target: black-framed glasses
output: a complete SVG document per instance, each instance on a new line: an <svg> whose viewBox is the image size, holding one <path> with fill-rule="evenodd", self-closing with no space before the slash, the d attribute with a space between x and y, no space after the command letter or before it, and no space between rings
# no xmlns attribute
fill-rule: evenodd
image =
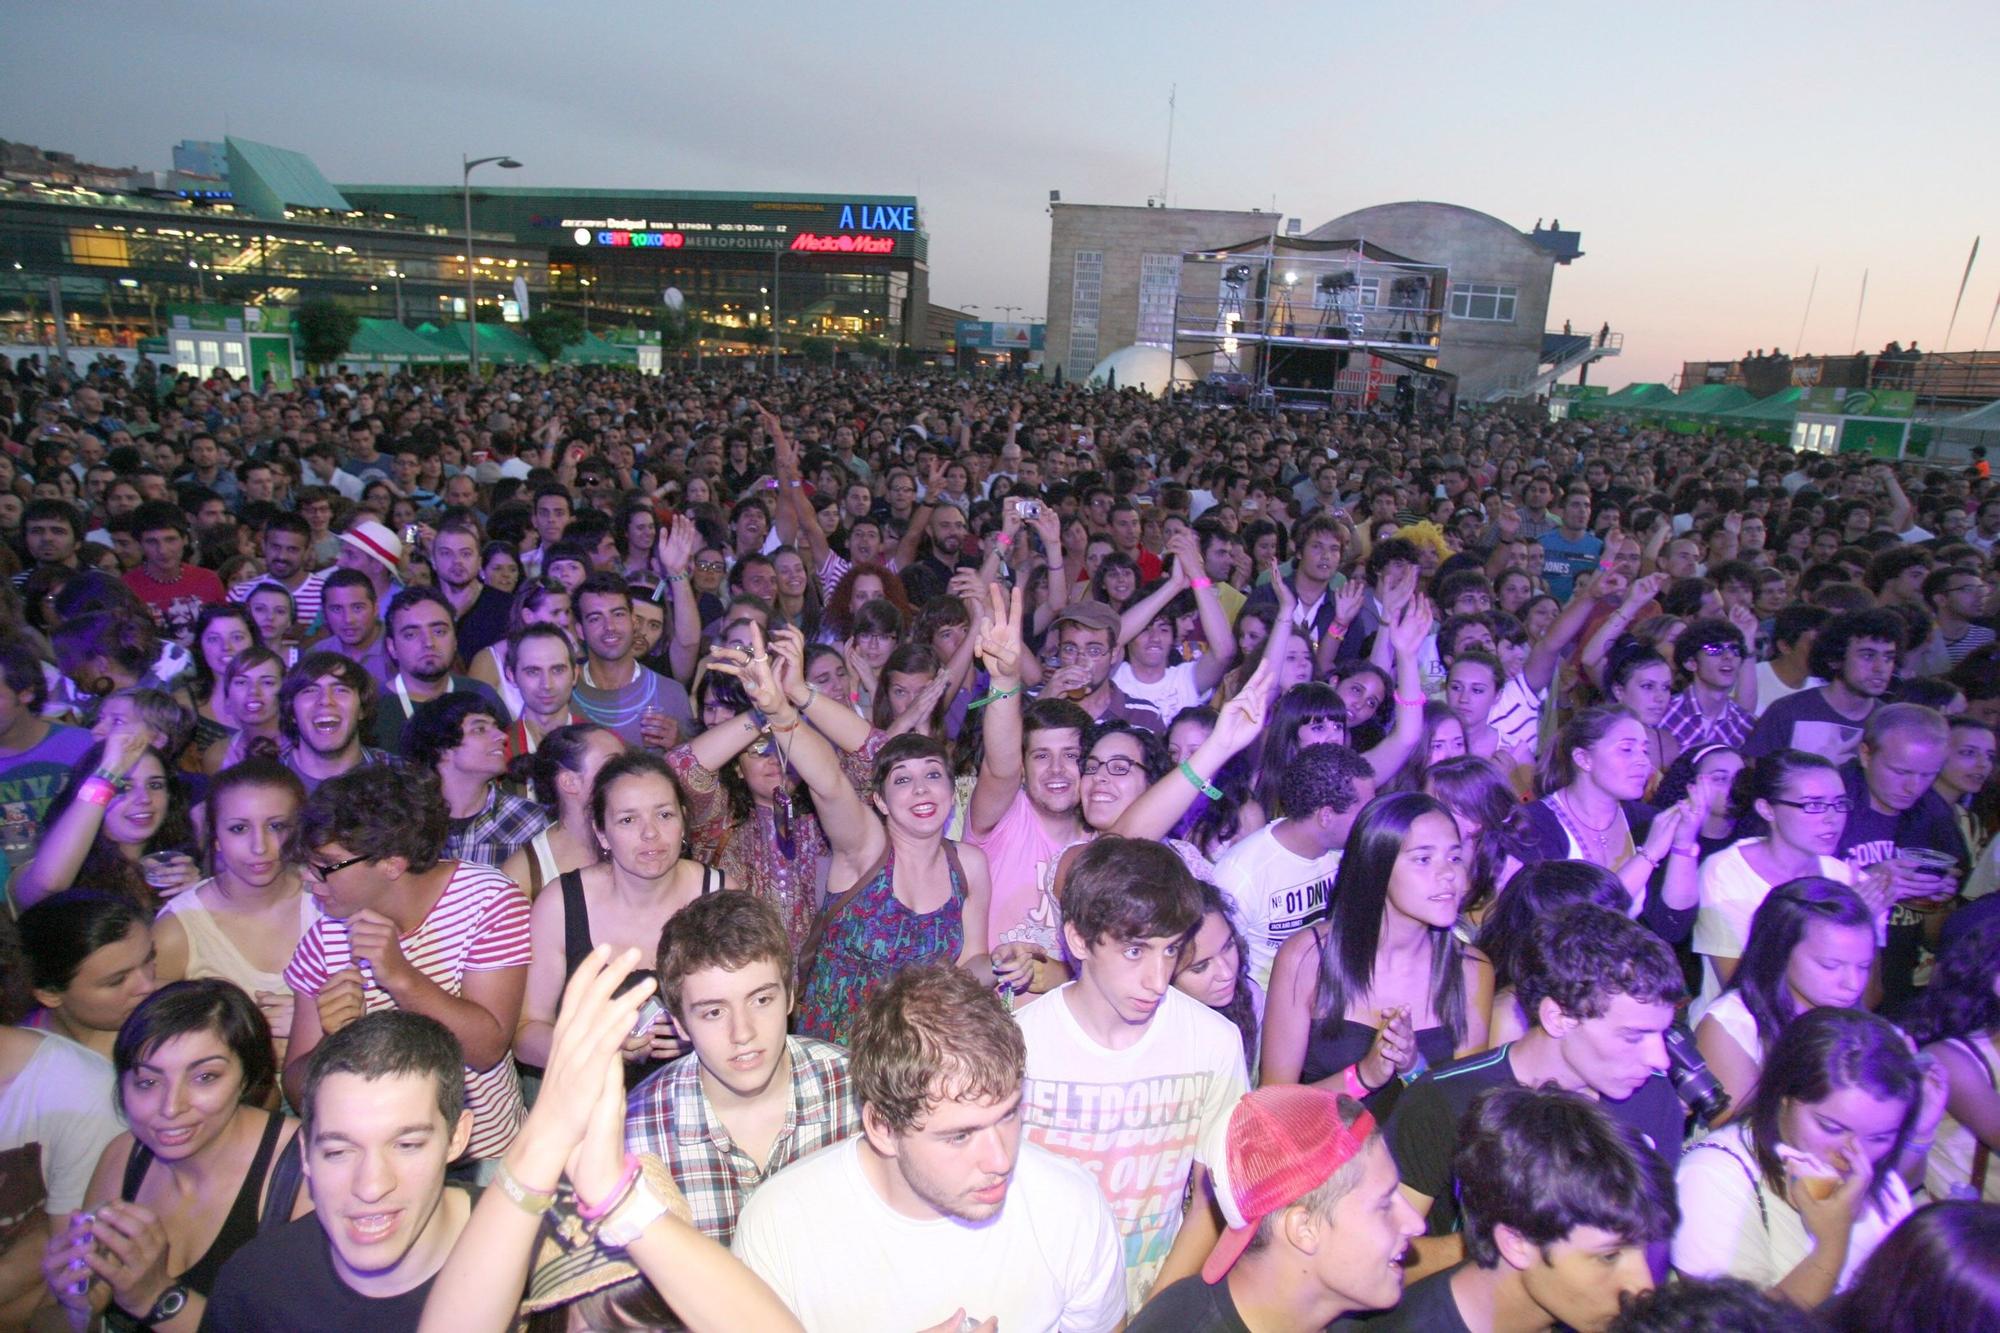
<svg viewBox="0 0 2000 1333"><path fill-rule="evenodd" d="M1729 657L1742 658L1745 654L1743 646L1737 642L1725 642L1723 643L1709 643L1701 645L1701 651L1704 655L1712 657Z"/></svg>
<svg viewBox="0 0 2000 1333"><path fill-rule="evenodd" d="M326 882L333 874L369 859L359 854L329 865L313 860L307 860L303 865L319 882Z"/></svg>
<svg viewBox="0 0 2000 1333"><path fill-rule="evenodd" d="M1114 756L1106 759L1086 759L1081 766L1082 775L1088 776L1103 771L1114 777L1124 777L1141 768L1141 761L1125 756Z"/></svg>
<svg viewBox="0 0 2000 1333"><path fill-rule="evenodd" d="M1827 813L1850 813L1854 807L1854 803L1851 799L1844 797L1830 800L1820 799L1811 799L1800 801L1781 799L1774 799L1772 803L1795 808L1809 815L1821 815Z"/></svg>

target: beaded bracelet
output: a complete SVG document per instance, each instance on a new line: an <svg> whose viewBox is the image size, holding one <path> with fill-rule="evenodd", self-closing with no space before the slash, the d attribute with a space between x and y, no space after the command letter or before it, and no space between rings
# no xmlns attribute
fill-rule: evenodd
<svg viewBox="0 0 2000 1333"><path fill-rule="evenodd" d="M1178 767L1179 772L1202 794L1212 801L1222 801L1224 793L1201 776L1192 766L1190 762L1183 760Z"/></svg>
<svg viewBox="0 0 2000 1333"><path fill-rule="evenodd" d="M1406 698L1397 693L1394 697L1394 701L1398 706L1413 707L1423 707L1428 701L1424 697L1412 698Z"/></svg>

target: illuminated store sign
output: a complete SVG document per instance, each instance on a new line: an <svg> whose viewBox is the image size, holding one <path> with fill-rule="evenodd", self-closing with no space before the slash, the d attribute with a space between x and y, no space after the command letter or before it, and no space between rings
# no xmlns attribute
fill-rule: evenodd
<svg viewBox="0 0 2000 1333"><path fill-rule="evenodd" d="M685 237L679 232L650 232L623 230L602 230L594 232L587 228L579 227L573 231L573 238L578 246L597 245L618 248L655 248L676 249L684 247Z"/></svg>
<svg viewBox="0 0 2000 1333"><path fill-rule="evenodd" d="M916 230L915 205L850 205L842 206L839 227L843 230L912 232Z"/></svg>
<svg viewBox="0 0 2000 1333"><path fill-rule="evenodd" d="M789 248L792 252L823 253L848 253L868 255L888 255L894 252L896 243L893 237L846 235L830 236L803 231L794 237Z"/></svg>

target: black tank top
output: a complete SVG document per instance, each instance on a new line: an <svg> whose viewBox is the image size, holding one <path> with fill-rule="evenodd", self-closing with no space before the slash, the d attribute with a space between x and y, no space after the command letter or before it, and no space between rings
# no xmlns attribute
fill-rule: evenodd
<svg viewBox="0 0 2000 1333"><path fill-rule="evenodd" d="M589 911L583 890L581 870L571 870L563 874L558 881L564 908L565 981L570 978L595 947L590 932ZM721 872L713 867L704 866L700 894L706 896L720 889ZM654 974L650 969L634 970L625 987Z"/></svg>
<svg viewBox="0 0 2000 1333"><path fill-rule="evenodd" d="M207 1298L223 1263L257 1234L260 1214L259 1199L285 1122L284 1117L273 1114L267 1117L267 1125L251 1164L227 1215L208 1249L174 1280ZM123 1176L121 1199L132 1203L154 1159L152 1151L136 1139Z"/></svg>

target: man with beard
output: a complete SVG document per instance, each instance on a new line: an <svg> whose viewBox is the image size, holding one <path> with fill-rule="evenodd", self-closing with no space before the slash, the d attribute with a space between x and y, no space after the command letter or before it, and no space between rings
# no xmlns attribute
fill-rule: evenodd
<svg viewBox="0 0 2000 1333"><path fill-rule="evenodd" d="M454 692L468 691L485 699L503 717L506 709L489 685L470 677L452 673L458 655L454 617L449 603L432 588L404 588L391 600L387 616L388 654L397 671L384 684L373 732L374 744L394 755L403 754L403 730L418 705Z"/></svg>
<svg viewBox="0 0 2000 1333"><path fill-rule="evenodd" d="M684 686L638 663L631 616L631 593L624 577L603 571L590 574L574 594L573 621L589 653L581 681L573 691L573 707L591 721L617 733L627 744L664 751L694 733L693 713Z"/></svg>
<svg viewBox="0 0 2000 1333"><path fill-rule="evenodd" d="M480 534L476 524L469 518L458 516L442 520L431 543L431 561L438 590L453 610L458 646L465 660L470 662L482 650L506 636L511 597L481 582Z"/></svg>
<svg viewBox="0 0 2000 1333"><path fill-rule="evenodd" d="M573 692L577 676L575 651L566 633L553 624L527 624L506 639L509 650L504 672L522 700L520 714L508 732L510 753L515 756L534 753L543 737L556 728L588 720L573 708Z"/></svg>
<svg viewBox="0 0 2000 1333"><path fill-rule="evenodd" d="M366 764L386 764L394 761L388 752L361 744L361 736L372 731L376 684L359 664L334 652L309 653L288 672L280 689L279 720L285 743L279 758L298 775L310 793L325 780Z"/></svg>
<svg viewBox="0 0 2000 1333"><path fill-rule="evenodd" d="M1810 656L1811 672L1829 683L1790 695L1765 709L1741 749L1747 761L1782 749L1798 749L1843 763L1857 754L1864 727L1892 683L1907 624L1894 612L1878 608L1844 613L1827 622L1817 635Z"/></svg>
<svg viewBox="0 0 2000 1333"><path fill-rule="evenodd" d="M788 1167L759 1187L741 1213L732 1248L811 1330L957 1327L968 1317L982 1329L1112 1330L1124 1317L1123 1267L1117 1230L1095 1183L1085 1169L1022 1139L1022 1081L1027 1056L1022 1035L989 987L960 969L929 966L903 970L867 1003L850 1053L849 1070L861 1106L862 1132ZM800 1218L839 1218L838 1227L801 1228Z"/></svg>
<svg viewBox="0 0 2000 1333"><path fill-rule="evenodd" d="M261 542L265 571L262 576L236 584L229 591L229 601L243 604L257 587L274 584L284 587L293 597L296 625L311 627L321 617L325 572L308 572L307 559L311 544L311 528L299 515L280 513L267 523Z"/></svg>
<svg viewBox="0 0 2000 1333"><path fill-rule="evenodd" d="M965 841L987 854L991 889L988 926L995 972L1011 988L1044 992L1068 979L1060 948L1061 913L1053 892L1053 874L1064 849L1088 836L1079 812L1082 734L1092 725L1089 715L1067 699L1043 698L1023 709L1020 677L1022 600L1019 588L1006 598L997 587L988 590L995 621L978 648L990 676L991 690L982 709L983 756L969 805Z"/></svg>

